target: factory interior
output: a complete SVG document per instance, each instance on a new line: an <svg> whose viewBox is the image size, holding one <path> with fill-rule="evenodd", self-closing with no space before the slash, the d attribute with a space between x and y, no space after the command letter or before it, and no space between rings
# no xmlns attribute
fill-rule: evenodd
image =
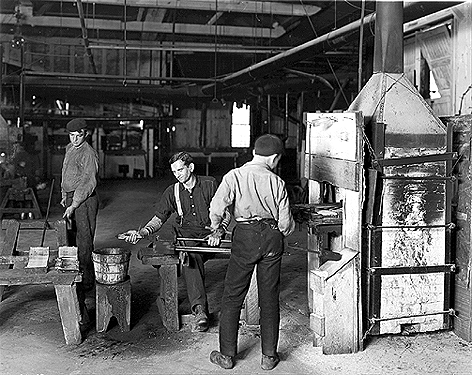
<svg viewBox="0 0 472 375"><path fill-rule="evenodd" d="M218 349L219 313L230 249L218 251L205 265L205 286L208 294L210 326L207 332L196 332L182 274L187 248L177 241L169 219L154 238L132 245L118 235L143 226L153 215L164 190L176 182L168 158L184 150L193 157L196 175L214 177L219 184L225 174L251 160L256 138L267 133L280 137L286 149L275 172L284 181L297 229L286 238L281 270L279 363L272 374L472 374L472 163L472 1L273 0L1 0L0 8L0 368L1 374L220 374L223 370L209 361L210 352ZM66 266L69 230L61 203L62 167L69 139L66 123L78 118L85 120L91 133L87 140L98 154L98 212L94 249L118 249L129 255L119 280L97 285L84 299L91 321L86 327L80 324L76 287L82 276L78 269ZM228 374L260 373L261 336L255 277L241 312L236 366ZM103 291L120 291L104 309ZM43 266L34 265L42 248L48 251ZM97 276L100 262L93 258Z"/></svg>

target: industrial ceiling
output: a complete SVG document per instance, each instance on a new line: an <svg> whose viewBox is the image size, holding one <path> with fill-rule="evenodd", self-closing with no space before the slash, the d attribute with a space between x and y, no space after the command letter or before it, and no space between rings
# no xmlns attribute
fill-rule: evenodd
<svg viewBox="0 0 472 375"><path fill-rule="evenodd" d="M1 43L13 43L21 37L27 43L36 39L77 40L85 46L91 66L95 64L97 51L102 47L126 50L165 50L171 54L172 73L160 82L127 82L126 75L109 76L105 82L99 74L68 77L66 72L48 74L37 71L27 71L26 87L30 90L42 90L43 95L57 95L63 91L77 98L104 98L105 92L108 101L126 101L139 96L152 105L153 100L190 98L236 100L243 100L269 94L274 95L303 92L317 97L321 110L334 109L334 98L339 98L336 105L346 108L350 101L349 92L357 94L359 73L366 80L370 73L366 63L366 49L373 48L372 38L376 1L322 1L300 0L295 1L187 0L53 0L41 1L19 0L2 0L0 5ZM408 22L455 5L462 2L416 1L404 3L404 21ZM2 83L16 84L15 62L5 61L9 66L2 78ZM362 39L364 47L359 54L359 44Z"/></svg>

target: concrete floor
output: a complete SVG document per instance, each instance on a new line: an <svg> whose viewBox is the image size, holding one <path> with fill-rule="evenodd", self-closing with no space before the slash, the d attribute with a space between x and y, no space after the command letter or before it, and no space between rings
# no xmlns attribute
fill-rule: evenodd
<svg viewBox="0 0 472 375"><path fill-rule="evenodd" d="M153 214L154 204L165 187L174 182L171 176L158 180L108 180L101 183L98 189L101 203L96 239L96 248L113 247L130 248L132 253L129 272L132 284L131 331L123 334L113 320L107 332L98 334L93 327L79 346L65 346L53 286L28 286L7 288L0 306L0 374L173 374L266 373L260 369L260 342L258 329L243 326L240 331L239 352L234 369L225 371L209 362L209 353L218 347L218 326L217 319L227 259L213 259L206 263L207 286L213 323L207 333L193 333L190 326L184 325L179 332L170 333L162 325L155 301L158 293L158 273L152 266L142 265L135 255L141 244L134 246L114 238L116 234L144 224ZM325 356L313 347L307 308L306 254L290 250L285 254L283 262L281 304L282 321L279 351L283 360L271 373L278 374L472 374L472 344L461 340L450 331L404 336L368 337L364 351L354 354ZM189 312L184 283L179 279L179 309L184 315ZM306 228L302 227L287 239L289 243L297 242L299 247L306 244ZM62 210L58 204L59 199L55 194L50 219L60 218ZM172 239L170 225L166 224L161 230L161 239ZM92 295L85 302L94 314L94 299ZM41 192L42 208L47 206L47 192Z"/></svg>

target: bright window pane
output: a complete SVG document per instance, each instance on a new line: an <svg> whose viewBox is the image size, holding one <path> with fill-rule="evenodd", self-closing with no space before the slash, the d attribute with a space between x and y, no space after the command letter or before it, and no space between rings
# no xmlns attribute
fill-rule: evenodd
<svg viewBox="0 0 472 375"><path fill-rule="evenodd" d="M237 108L235 103L233 106L232 122L231 135L231 147L240 147L244 148L249 147L250 143L250 106L244 104L242 108Z"/></svg>

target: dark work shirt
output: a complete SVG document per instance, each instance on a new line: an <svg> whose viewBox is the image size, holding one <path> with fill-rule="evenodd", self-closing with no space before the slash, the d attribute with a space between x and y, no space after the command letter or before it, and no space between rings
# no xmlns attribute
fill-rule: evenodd
<svg viewBox="0 0 472 375"><path fill-rule="evenodd" d="M210 202L217 188L217 183L214 177L208 176L196 176L196 182L191 192L186 189L183 184L179 183L179 195L183 214L183 218L177 217L176 224L185 228L189 228L193 227L202 228L210 226L209 213L209 208ZM171 215L178 212L174 191L174 184L171 184L164 192L157 206L155 214L163 223L168 220Z"/></svg>

